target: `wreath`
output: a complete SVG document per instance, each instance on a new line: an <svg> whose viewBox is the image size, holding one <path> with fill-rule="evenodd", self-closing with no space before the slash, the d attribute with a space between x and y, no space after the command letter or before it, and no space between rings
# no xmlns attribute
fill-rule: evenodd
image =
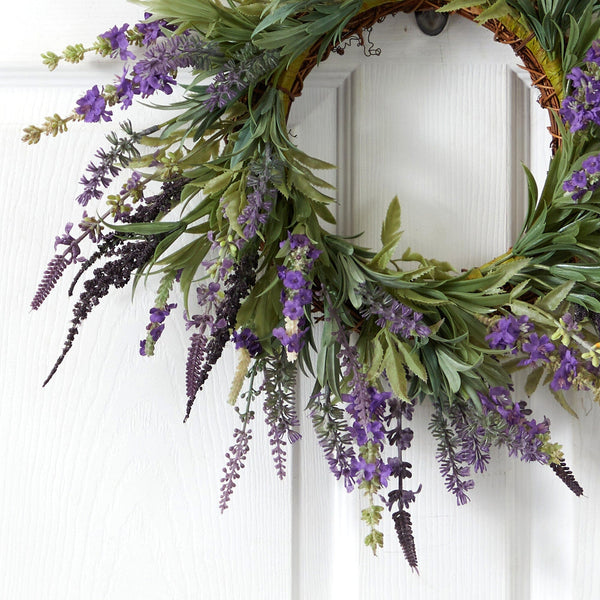
<svg viewBox="0 0 600 600"><path fill-rule="evenodd" d="M25 129L24 141L36 144L42 135L58 135L75 121L108 121L135 100L173 91L179 71L189 70L182 99L159 107L161 122L140 132L126 121L89 164L77 202L84 207L102 198L119 175L121 187L107 197L107 208L83 216L76 235L71 222L55 240L55 251L31 304L37 310L68 268L77 266L69 294L83 281L64 347L44 386L69 352L82 322L109 291L152 275L159 276L156 295L139 353L150 356L178 304L191 334L186 365L187 419L211 369L229 342L234 343L239 356L228 399L242 420L226 457L219 508L226 509L248 451L256 404L263 403L277 476L285 477L286 445L300 439L294 392L298 367L314 379L314 389L304 403L333 476L365 495L366 544L375 552L384 543L379 523L387 506L408 564L416 569L417 559L409 509L421 487L409 489L412 465L403 458L414 436L409 424L415 409L428 402L433 409L430 429L438 444L436 456L447 488L464 505L474 484L471 473L486 470L492 446L500 445L522 460L547 464L576 495L583 494L558 445L551 441L548 418L536 420L511 382L514 371L527 370L526 395L543 385L569 413L565 390L600 390L600 107L600 1L533 2L525 0L279 0L218 3L214 0L148 0L141 2L148 10L140 24L115 26L98 37L92 46L71 45L60 55L48 51L42 58L51 70L62 61L77 63L91 52L126 62L115 83L89 89L66 118L56 115ZM541 191L527 168L529 206L521 233L511 249L481 267L458 273L447 263L407 251L398 259L395 254L400 238L400 205L393 199L381 229L381 248L375 252L324 228L335 223L327 183L315 173L333 166L306 154L291 140L286 123L290 106L314 66L389 15L427 9L459 13L493 31L496 40L510 45L522 60L550 115L553 156ZM80 247L84 241L96 245L84 260Z"/></svg>

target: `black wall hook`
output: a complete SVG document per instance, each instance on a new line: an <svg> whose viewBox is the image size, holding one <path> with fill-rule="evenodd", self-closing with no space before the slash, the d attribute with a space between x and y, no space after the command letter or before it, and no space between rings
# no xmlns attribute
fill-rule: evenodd
<svg viewBox="0 0 600 600"><path fill-rule="evenodd" d="M418 27L423 33L429 36L438 36L444 29L448 20L448 14L436 12L434 9L429 11L419 11L415 12L415 16Z"/></svg>

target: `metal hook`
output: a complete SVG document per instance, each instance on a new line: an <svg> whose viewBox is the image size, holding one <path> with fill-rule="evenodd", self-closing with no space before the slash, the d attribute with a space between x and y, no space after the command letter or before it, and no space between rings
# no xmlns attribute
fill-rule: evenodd
<svg viewBox="0 0 600 600"><path fill-rule="evenodd" d="M444 29L448 20L448 13L440 13L434 10L429 11L419 11L415 12L415 16L418 27L423 33L429 36L438 36Z"/></svg>

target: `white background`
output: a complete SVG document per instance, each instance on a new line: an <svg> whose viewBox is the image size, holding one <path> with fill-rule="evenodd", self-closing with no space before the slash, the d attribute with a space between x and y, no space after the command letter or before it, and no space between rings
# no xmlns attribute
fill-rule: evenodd
<svg viewBox="0 0 600 600"><path fill-rule="evenodd" d="M458 509L437 473L426 405L414 421L415 439L410 455L416 484L424 486L412 511L421 575L409 572L388 523L385 548L376 559L363 546L358 501L330 476L307 421L302 424L303 441L292 452L288 479L281 483L274 474L259 406L249 460L227 513L218 513L219 481L237 418L225 401L234 363L233 353L226 353L185 425L184 367L187 338L180 315L171 317L154 359L142 359L137 353L153 298L151 286L132 297L127 289L111 296L90 316L58 374L44 390L40 386L61 348L70 317L66 281L60 284L41 310L32 314L28 306L65 221L79 221L81 209L75 205L79 178L109 127L78 124L69 133L31 147L20 142L21 128L56 112L66 114L90 85L110 82L115 68L93 61L47 73L38 58L41 51L61 51L68 43L88 42L114 24L134 23L143 11L120 0L92 3L32 1L3 8L5 31L0 41L0 224L0 305L3 311L0 360L0 598L8 600L309 599L562 599L595 600L600 588L595 562L600 484L596 436L600 412L585 395L571 397L580 419L576 422L543 393L531 400L536 413L552 418L554 439L564 443L567 459L585 490L585 498L575 499L547 467L514 463L501 450L487 473L477 477L471 504ZM465 267L481 263L504 251L518 231L524 194L519 162L530 164L540 180L547 162L546 116L538 109L509 49L493 43L489 33L457 18L438 39L421 36L411 16L399 16L378 26L372 37L383 56L366 59L357 48L327 62L309 78L304 96L295 103L289 126L303 149L340 165L332 177L338 188L340 230L346 233L365 231L365 243L373 245L388 202L397 194L403 206L404 245ZM139 107L128 116L141 128L152 119ZM297 400L303 407L311 384L301 380Z"/></svg>

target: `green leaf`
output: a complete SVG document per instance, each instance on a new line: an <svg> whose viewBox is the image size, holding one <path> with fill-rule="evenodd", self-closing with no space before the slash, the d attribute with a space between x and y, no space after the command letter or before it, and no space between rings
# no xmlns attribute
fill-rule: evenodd
<svg viewBox="0 0 600 600"><path fill-rule="evenodd" d="M531 396L536 390L538 386L545 369L543 366L539 366L532 371L528 376L525 385L525 391L528 396Z"/></svg>
<svg viewBox="0 0 600 600"><path fill-rule="evenodd" d="M383 362L389 383L395 395L402 400L408 401L407 390L407 381L405 371L405 367L398 353L393 351L392 347L388 347Z"/></svg>
<svg viewBox="0 0 600 600"><path fill-rule="evenodd" d="M442 372L448 383L449 389L453 394L457 393L461 386L461 380L459 372L454 366L453 361L444 353L436 350L437 359Z"/></svg>
<svg viewBox="0 0 600 600"><path fill-rule="evenodd" d="M526 291L530 283L530 279L526 279L517 285L511 290L509 298L511 303L518 298L522 294Z"/></svg>
<svg viewBox="0 0 600 600"><path fill-rule="evenodd" d="M265 8L265 4L261 3L252 3L250 4L240 4L236 7L239 12L247 16L254 17L259 17L264 12Z"/></svg>
<svg viewBox="0 0 600 600"><path fill-rule="evenodd" d="M491 19L500 19L504 17L510 13L510 8L505 0L497 0L494 4L482 11L482 13L474 20L478 23L484 23Z"/></svg>
<svg viewBox="0 0 600 600"><path fill-rule="evenodd" d="M291 164L296 160L300 163L311 169L318 170L325 170L334 169L337 167L332 164L311 156L303 152L297 148L293 148L289 153L284 154ZM291 155L292 160L289 159Z"/></svg>
<svg viewBox="0 0 600 600"><path fill-rule="evenodd" d="M415 348L411 348L406 342L398 341L397 346L403 356L407 366L410 371L419 377L422 381L427 382L428 379L426 370L419 358Z"/></svg>
<svg viewBox="0 0 600 600"><path fill-rule="evenodd" d="M564 394L561 390L556 390L550 389L554 397L561 406L571 415L576 418L578 418L578 415L568 403Z"/></svg>
<svg viewBox="0 0 600 600"><path fill-rule="evenodd" d="M510 259L504 262L494 269L490 274L491 275L497 276L497 279L489 286L482 291L487 292L500 288L510 281L513 277L519 273L531 263L531 259L527 258L523 259L519 258L520 259Z"/></svg>
<svg viewBox="0 0 600 600"><path fill-rule="evenodd" d="M516 316L522 316L524 315L534 322L554 328L556 327L556 323L554 319L542 310L535 306L522 301L517 300L510 303L511 312Z"/></svg>
<svg viewBox="0 0 600 600"><path fill-rule="evenodd" d="M587 281L596 283L600 281L600 266L575 264L560 264L556 265L552 265L549 269L551 274L566 280L572 280L580 282Z"/></svg>
<svg viewBox="0 0 600 600"><path fill-rule="evenodd" d="M469 8L473 7L480 6L485 3L486 0L451 0L449 3L435 10L438 12L451 12L459 10L465 8Z"/></svg>
<svg viewBox="0 0 600 600"><path fill-rule="evenodd" d="M108 227L118 232L125 233L130 233L142 235L149 235L174 232L179 229L185 229L185 225L179 221L175 222L159 221L157 222L143 223L139 223L123 225L114 225L107 223L105 223Z"/></svg>
<svg viewBox="0 0 600 600"><path fill-rule="evenodd" d="M311 201L311 205L314 212L324 221L331 224L336 224L336 218L332 213L327 206L320 202Z"/></svg>
<svg viewBox="0 0 600 600"><path fill-rule="evenodd" d="M208 181L202 186L205 194L206 195L216 194L224 190L230 183L234 173L230 171L226 171Z"/></svg>
<svg viewBox="0 0 600 600"><path fill-rule="evenodd" d="M320 192L313 186L302 176L294 172L290 172L289 177L289 183L306 196L312 200L319 202L328 203L333 201L334 199Z"/></svg>
<svg viewBox="0 0 600 600"><path fill-rule="evenodd" d="M575 281L567 281L552 290L544 296L539 298L535 303L537 307L543 310L551 312L555 311L559 306L567 297L575 284Z"/></svg>
<svg viewBox="0 0 600 600"><path fill-rule="evenodd" d="M519 238L525 230L529 228L531 224L530 219L533 219L535 212L535 208L537 204L539 194L537 184L535 179L528 167L523 164L522 166L526 176L528 189L528 205L526 217Z"/></svg>
<svg viewBox="0 0 600 600"><path fill-rule="evenodd" d="M377 337L372 341L371 346L372 353L371 360L371 365L366 375L368 380L372 381L379 377L383 369L383 364L384 352L383 347L381 343Z"/></svg>
<svg viewBox="0 0 600 600"><path fill-rule="evenodd" d="M381 229L381 241L384 246L399 239L401 234L400 228L401 222L401 207L397 196L395 196L389 205L386 216Z"/></svg>

